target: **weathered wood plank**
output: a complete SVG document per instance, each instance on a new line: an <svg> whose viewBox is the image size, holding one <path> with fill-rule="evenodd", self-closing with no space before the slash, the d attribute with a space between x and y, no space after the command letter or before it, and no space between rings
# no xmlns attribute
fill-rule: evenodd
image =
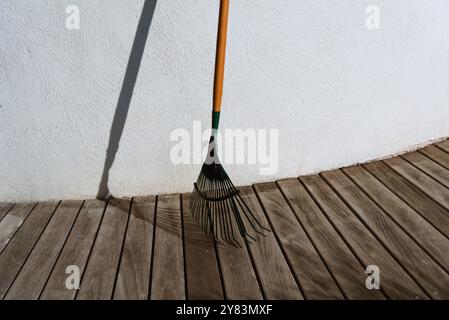
<svg viewBox="0 0 449 320"><path fill-rule="evenodd" d="M449 189L443 186L439 183L400 157L395 157L397 158L388 159L384 161L384 162L400 175L407 179L427 195L447 209L449 210ZM449 212L447 212L447 216L449 217Z"/></svg>
<svg viewBox="0 0 449 320"><path fill-rule="evenodd" d="M65 242L82 205L82 201L63 201L58 207L27 260L23 266L5 297L8 300L36 300L39 296Z"/></svg>
<svg viewBox="0 0 449 320"><path fill-rule="evenodd" d="M443 167L449 170L449 153L444 151L437 147L433 145L432 145L418 151L431 159Z"/></svg>
<svg viewBox="0 0 449 320"><path fill-rule="evenodd" d="M338 234L321 210L313 200L305 189L300 183L298 179L283 180L278 182L279 186L291 205L295 214L309 235L321 256L325 262L327 267L340 287L346 298L353 299L385 299L384 295L378 290L368 290L365 284L366 278L365 267L361 264ZM314 280L316 276L311 275L311 279Z"/></svg>
<svg viewBox="0 0 449 320"><path fill-rule="evenodd" d="M275 183L255 184L255 189L275 233L284 251L304 294L306 299L342 299L343 297L336 284L314 247L303 228L297 219ZM266 270L269 278L270 271Z"/></svg>
<svg viewBox="0 0 449 320"><path fill-rule="evenodd" d="M33 210L12 239L9 244L0 255L0 299L2 299L11 285L17 274L29 255L53 214L58 205L58 202L43 202L36 205Z"/></svg>
<svg viewBox="0 0 449 320"><path fill-rule="evenodd" d="M74 299L77 294L79 299L283 299L349 299L418 298L449 299L449 152L449 139L435 145L391 159L314 176L240 188L241 195L262 223L275 231L250 245L240 248L216 246L201 230L191 216L188 207L189 194L159 196L161 211L156 210L156 197L140 197L130 200L113 200L115 209L98 200L86 201L80 211L81 201L70 201L20 204L0 203L0 299ZM365 289L365 267L371 263L381 268L381 291ZM81 290L70 290L65 287L68 265L78 265L82 277Z"/></svg>
<svg viewBox="0 0 449 320"><path fill-rule="evenodd" d="M133 199L130 218L129 219L128 226L114 295L114 299L119 300L124 300L128 299L137 300L148 300L151 266L152 246L153 238L154 220L156 196L149 196L147 197L137 197Z"/></svg>
<svg viewBox="0 0 449 320"><path fill-rule="evenodd" d="M80 289L76 298L79 300L108 300L112 298L114 284L118 268L119 261L128 218L131 201L127 199L111 199L108 204L90 257L83 277L81 283Z"/></svg>
<svg viewBox="0 0 449 320"><path fill-rule="evenodd" d="M180 207L180 195L166 195L158 196L156 218L155 243L153 255L152 284L151 285L150 298L153 300L159 300L170 299L179 300L186 299L185 284L183 248L182 229L182 221Z"/></svg>
<svg viewBox="0 0 449 320"><path fill-rule="evenodd" d="M81 277L84 273L89 255L93 246L96 235L105 209L106 203L99 200L87 200L84 203L66 242L43 291L40 297L43 300L73 300L78 290L67 289L66 284L66 280L69 275L65 273L68 266L78 266Z"/></svg>
<svg viewBox="0 0 449 320"><path fill-rule="evenodd" d="M449 234L449 215L446 210L430 198L412 183L401 176L394 171L383 162L372 162L363 166L392 191L404 201L418 212L430 223L447 237Z"/></svg>
<svg viewBox="0 0 449 320"><path fill-rule="evenodd" d="M0 203L0 223L1 221L7 213L11 210L14 205L14 203Z"/></svg>
<svg viewBox="0 0 449 320"><path fill-rule="evenodd" d="M449 152L449 139L447 139L445 140L440 142L436 144L439 147L447 152Z"/></svg>
<svg viewBox="0 0 449 320"><path fill-rule="evenodd" d="M224 288L226 298L232 300L241 299L243 300L250 299L254 300L263 299L263 294L260 287L254 267L248 250L246 244L241 241L244 245L240 248L233 247L231 246L217 245L217 251L221 268ZM237 226L234 219L231 222L231 229L237 230Z"/></svg>
<svg viewBox="0 0 449 320"><path fill-rule="evenodd" d="M342 197L371 231L398 261L400 261L403 268L398 263L391 264L392 268L388 270L383 266L378 265L382 271L383 277L382 286L393 298L393 293L395 294L394 298L411 298L415 296L423 296L422 289L417 286L415 279L426 292L430 296L434 299L443 299L449 297L449 275L433 260L400 228L395 224L391 218L387 215L362 191L340 170L323 173L324 177ZM405 274L403 267L407 270L409 275Z"/></svg>
<svg viewBox="0 0 449 320"><path fill-rule="evenodd" d="M0 221L0 253L2 252L9 242L15 233L17 231L28 216L34 207L36 203L28 203L26 204L19 204L15 205L13 209Z"/></svg>
<svg viewBox="0 0 449 320"><path fill-rule="evenodd" d="M406 154L401 157L408 161L413 165L432 177L440 183L444 185L449 189L449 170L443 167L436 162L423 155L422 153L416 152L411 152L413 153Z"/></svg>
<svg viewBox="0 0 449 320"><path fill-rule="evenodd" d="M276 239L275 234L271 232L266 234L266 236L258 236L258 241L248 246L254 261L254 266L259 276L263 292L266 299L303 299L303 297L286 259ZM271 230L270 226L256 195L252 187L242 187L239 191L243 199L261 224ZM310 290L310 294L315 294L314 290Z"/></svg>
<svg viewBox="0 0 449 320"><path fill-rule="evenodd" d="M449 271L449 240L402 200L398 197L380 182L367 171L358 165L353 167L344 169L344 172L354 180L360 188L364 190L377 204L385 210L392 219L418 241L425 250L445 267L445 271Z"/></svg>
<svg viewBox="0 0 449 320"><path fill-rule="evenodd" d="M197 222L192 217L189 207L189 200L190 194L182 194L182 212L184 227L185 260L186 268L186 275L188 298L189 300L208 299L223 299L224 295L221 281L219 268L217 262L216 252L213 240L206 235L201 229Z"/></svg>
<svg viewBox="0 0 449 320"><path fill-rule="evenodd" d="M260 287L259 287L256 275L250 259L249 254L246 248L238 248L227 246L217 246L217 250L221 267L223 279L223 283L225 290L226 298L232 300L259 300L263 298Z"/></svg>

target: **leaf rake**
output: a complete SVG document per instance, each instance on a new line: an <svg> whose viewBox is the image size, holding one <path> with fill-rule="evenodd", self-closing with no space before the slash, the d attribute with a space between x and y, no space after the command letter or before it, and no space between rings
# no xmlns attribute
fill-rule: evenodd
<svg viewBox="0 0 449 320"><path fill-rule="evenodd" d="M242 198L218 159L217 150L216 135L218 130L221 108L223 88L226 42L229 7L229 0L221 0L217 41L213 97L212 126L212 134L210 139L208 153L190 198L189 206L192 214L203 230L219 244L241 247L240 239L250 243L257 240L257 234L264 235L265 231L270 231L263 227Z"/></svg>

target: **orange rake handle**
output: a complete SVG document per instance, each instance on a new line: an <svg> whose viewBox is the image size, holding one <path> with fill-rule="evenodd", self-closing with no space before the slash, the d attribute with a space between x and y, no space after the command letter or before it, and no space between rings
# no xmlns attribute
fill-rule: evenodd
<svg viewBox="0 0 449 320"><path fill-rule="evenodd" d="M214 84L213 93L213 112L220 112L221 110L223 90L224 74L226 47L227 30L229 11L229 0L220 0L220 8L218 29L216 54L215 67Z"/></svg>

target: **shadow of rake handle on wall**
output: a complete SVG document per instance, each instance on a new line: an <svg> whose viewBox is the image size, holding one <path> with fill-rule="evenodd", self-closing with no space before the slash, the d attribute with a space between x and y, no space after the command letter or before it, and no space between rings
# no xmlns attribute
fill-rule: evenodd
<svg viewBox="0 0 449 320"><path fill-rule="evenodd" d="M142 59L147 39L157 2L157 0L146 0L143 6L142 12L139 21L134 40L122 86L114 116L111 126L109 140L103 169L101 179L97 193L97 199L106 199L112 196L108 186L110 169L112 168L119 146L121 138L123 132L136 82Z"/></svg>

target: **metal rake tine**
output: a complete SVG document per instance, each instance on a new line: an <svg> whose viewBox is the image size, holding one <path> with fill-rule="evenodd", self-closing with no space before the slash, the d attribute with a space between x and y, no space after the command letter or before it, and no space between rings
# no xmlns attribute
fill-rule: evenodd
<svg viewBox="0 0 449 320"><path fill-rule="evenodd" d="M238 225L237 221L235 219L235 214L236 214L232 205L232 201L231 199L227 199L226 204L227 202L228 211L228 215L230 231L232 242L235 246L240 247L241 247L240 243L238 240L234 231L234 225L232 221L234 218L234 223L237 224L237 229L239 228ZM239 233L241 235L240 230Z"/></svg>
<svg viewBox="0 0 449 320"><path fill-rule="evenodd" d="M230 245L234 246L239 247L240 245L235 234L234 226L233 221L232 206L230 206L230 200L228 199L224 203L226 208L225 213L226 211L226 224L228 232L228 237Z"/></svg>
<svg viewBox="0 0 449 320"><path fill-rule="evenodd" d="M264 235L263 231L258 230L258 228L271 232L271 230L267 229L260 224L258 220L253 213L239 193L237 193L236 198L236 200L239 206L240 206L245 217L248 221L253 229L258 233ZM231 181L229 181L230 187L235 188Z"/></svg>
<svg viewBox="0 0 449 320"><path fill-rule="evenodd" d="M239 212L237 207L235 203L235 199L233 197L233 205L235 209L236 218L242 237L244 238L248 237L254 241L256 241L256 239L250 235L246 229L242 220L239 214L238 214Z"/></svg>
<svg viewBox="0 0 449 320"><path fill-rule="evenodd" d="M228 243L230 245L234 245L230 237L229 229L231 226L229 222L228 215L229 210L227 206L226 205L226 200L224 201L220 201L220 205L222 214L223 227L225 231L225 235L224 238L227 244ZM223 193L224 196L225 190L223 184L222 183L220 189Z"/></svg>
<svg viewBox="0 0 449 320"><path fill-rule="evenodd" d="M223 211L224 213L223 207L223 203L221 202L219 202L219 206L221 213L219 219L220 217L220 237L223 238L224 238L224 232L225 224L224 220L225 222ZM224 195L220 192L222 192L222 188L220 184L219 193L219 195L221 196Z"/></svg>
<svg viewBox="0 0 449 320"><path fill-rule="evenodd" d="M254 231L263 236L266 236L264 232L261 230L264 230L268 232L272 231L262 226L254 216L254 215L245 202L239 195L237 198L237 203L241 208L244 213L245 218L246 218L251 225ZM252 219L247 215L249 214L253 219ZM256 224L253 223L255 222Z"/></svg>

